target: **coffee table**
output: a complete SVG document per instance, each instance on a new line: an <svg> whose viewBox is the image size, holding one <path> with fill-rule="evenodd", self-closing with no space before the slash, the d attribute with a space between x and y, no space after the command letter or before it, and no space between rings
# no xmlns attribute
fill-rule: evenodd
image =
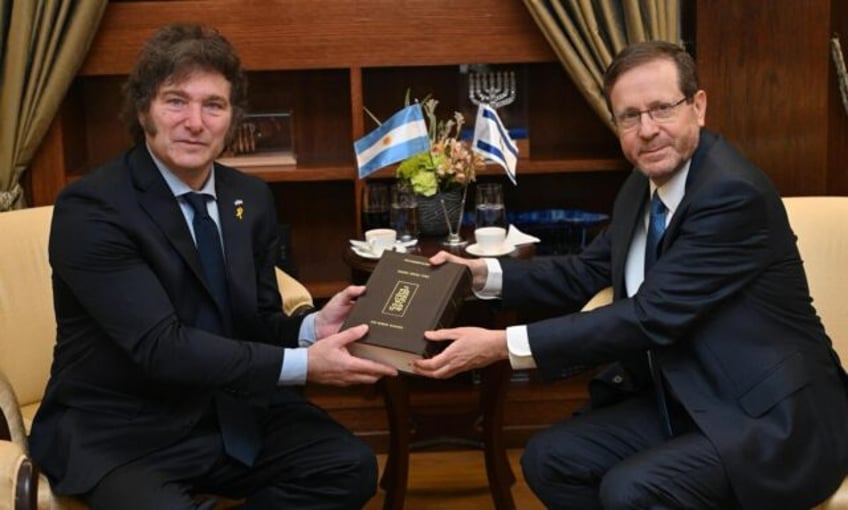
<svg viewBox="0 0 848 510"><path fill-rule="evenodd" d="M505 397L511 374L509 363L502 361L479 370L472 374L461 374L452 380L438 381L403 373L397 377L383 378L380 383L387 414L389 433L389 448L384 473L379 485L386 491L384 510L399 510L403 509L408 479L409 454L413 449L444 446L483 449L489 488L496 510L513 510L515 507L511 492L515 479L508 460L502 431ZM449 395L453 385L455 391L467 390L469 384L475 384L479 392L478 407L459 414L428 414L414 407L411 396L419 387L446 392L442 395ZM463 306L462 318L464 324L501 329L515 321L515 314L497 309L483 301L472 299ZM342 256L351 269L353 283L364 284L378 261L360 256L348 247ZM442 245L440 239L422 238L409 252L429 257L442 249L463 257L472 257L461 247L449 247ZM514 251L505 256L529 259L535 252L534 244L519 245ZM471 233L462 233L467 239Z"/></svg>

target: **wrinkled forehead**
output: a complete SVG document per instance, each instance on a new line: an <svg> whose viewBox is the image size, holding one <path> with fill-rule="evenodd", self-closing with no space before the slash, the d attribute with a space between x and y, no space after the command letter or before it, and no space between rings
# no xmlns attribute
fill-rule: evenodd
<svg viewBox="0 0 848 510"><path fill-rule="evenodd" d="M226 82L228 88L231 88L231 84L224 74L218 70L210 67L195 65L187 65L176 70L161 80L157 86L157 90L167 87L169 88L185 86L191 82L200 81L205 81Z"/></svg>
<svg viewBox="0 0 848 510"><path fill-rule="evenodd" d="M610 91L610 103L614 110L619 110L627 108L641 108L654 103L678 100L682 93L679 82L679 76L677 68L672 61L665 59L656 59L636 66L622 73L613 85Z"/></svg>
<svg viewBox="0 0 848 510"><path fill-rule="evenodd" d="M160 97L164 94L173 93L200 100L213 99L220 99L228 103L232 102L232 85L222 74L216 71L208 71L201 69L196 70L180 75L172 75L161 82L154 93L154 97Z"/></svg>

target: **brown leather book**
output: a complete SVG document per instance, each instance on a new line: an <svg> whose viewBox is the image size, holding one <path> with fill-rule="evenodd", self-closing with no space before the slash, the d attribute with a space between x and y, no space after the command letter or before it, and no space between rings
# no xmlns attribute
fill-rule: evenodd
<svg viewBox="0 0 848 510"><path fill-rule="evenodd" d="M345 328L365 323L369 325L369 332L361 339L349 345L349 350L353 355L389 364L404 372L412 372L412 361L434 355L444 346L445 342L432 342L425 339L423 332L451 326L457 315L464 299L471 291L471 273L464 265L448 263L435 267L431 266L426 257L385 251L366 283L366 293L357 300L343 327Z"/></svg>

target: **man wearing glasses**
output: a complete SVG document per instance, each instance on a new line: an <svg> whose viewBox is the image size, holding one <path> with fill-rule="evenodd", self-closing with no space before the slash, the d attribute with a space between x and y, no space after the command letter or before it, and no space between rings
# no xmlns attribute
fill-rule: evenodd
<svg viewBox="0 0 848 510"><path fill-rule="evenodd" d="M469 265L479 295L502 298L504 306L549 306L563 311L559 317L497 331L478 328L445 329L427 334L431 340L455 340L439 356L416 363L421 374L439 378L508 358L514 369L536 367L544 378L555 379L567 368L609 365L590 383L591 409L542 432L528 442L522 461L526 480L546 506L559 509L754 508L809 509L834 493L848 470L848 407L844 372L810 300L805 273L779 194L767 176L718 135L704 128L707 94L698 88L694 60L681 48L663 41L634 44L617 55L604 76L604 90L623 152L635 168L617 195L610 226L580 254L532 261L482 259L466 260L442 252L430 259L435 265L448 260ZM591 312L574 314L595 292L612 285L615 302Z"/></svg>

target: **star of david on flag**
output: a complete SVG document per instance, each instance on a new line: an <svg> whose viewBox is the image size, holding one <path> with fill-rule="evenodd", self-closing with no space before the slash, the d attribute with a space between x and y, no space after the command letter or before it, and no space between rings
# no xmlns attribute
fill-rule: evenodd
<svg viewBox="0 0 848 510"><path fill-rule="evenodd" d="M516 179L516 167L518 155L518 149L500 120L495 110L491 106L481 103L478 108L472 145L472 149L483 155L485 159L496 163L503 167L513 184L517 184Z"/></svg>
<svg viewBox="0 0 848 510"><path fill-rule="evenodd" d="M359 178L363 178L381 168L430 149L430 142L421 106L417 103L404 108L393 115L383 124L354 143L358 168Z"/></svg>

